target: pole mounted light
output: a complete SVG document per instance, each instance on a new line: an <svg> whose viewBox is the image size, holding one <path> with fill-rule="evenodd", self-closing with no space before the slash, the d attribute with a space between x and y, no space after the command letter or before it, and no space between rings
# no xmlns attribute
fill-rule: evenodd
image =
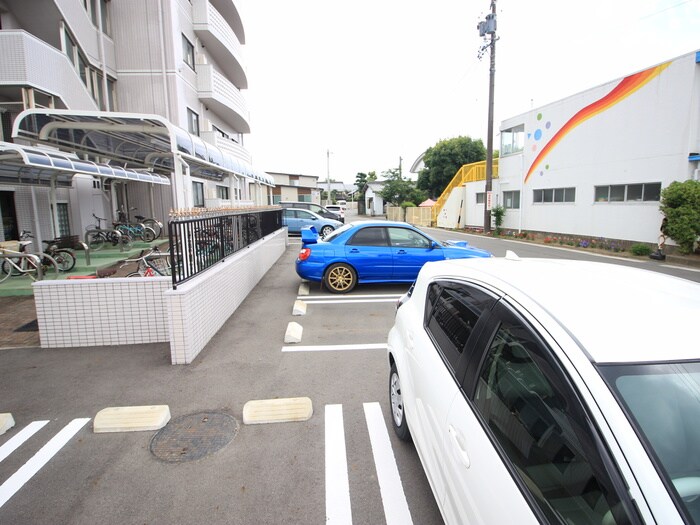
<svg viewBox="0 0 700 525"><path fill-rule="evenodd" d="M487 147L486 160L485 199L484 222L484 233L489 233L491 228L492 187L493 173L493 125L494 103L495 67L496 41L497 41L496 30L496 0L491 0L491 12L487 15L485 20L480 22L477 26L480 36L485 39L484 45L479 49L478 58L481 59L486 52L490 50L489 106L488 113Z"/></svg>

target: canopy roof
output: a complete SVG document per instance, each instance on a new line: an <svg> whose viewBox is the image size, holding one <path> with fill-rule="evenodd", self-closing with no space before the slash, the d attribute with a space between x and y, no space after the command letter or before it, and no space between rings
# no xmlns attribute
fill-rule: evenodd
<svg viewBox="0 0 700 525"><path fill-rule="evenodd" d="M14 122L13 137L20 138L81 154L112 159L127 168L136 169L147 169L167 176L173 171L176 156L188 165L192 176L219 181L231 174L251 179L262 184L274 186L274 180L267 174L254 168L249 164L231 155L174 125L166 119L158 115L88 111L55 110L49 109L30 109L22 112Z"/></svg>
<svg viewBox="0 0 700 525"><path fill-rule="evenodd" d="M170 181L167 177L151 172L127 169L116 166L81 160L75 154L67 154L62 152L24 146L0 141L0 182L5 183L22 185L49 186L53 177L57 187L71 186L73 177L76 173L108 178L130 180L159 184L169 185Z"/></svg>

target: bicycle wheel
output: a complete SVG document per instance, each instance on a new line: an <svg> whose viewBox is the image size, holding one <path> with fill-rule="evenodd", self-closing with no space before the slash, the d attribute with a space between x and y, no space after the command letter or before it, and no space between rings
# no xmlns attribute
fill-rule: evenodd
<svg viewBox="0 0 700 525"><path fill-rule="evenodd" d="M156 235L153 229L149 227L145 226L142 232L142 238L144 242L149 243L153 241L156 237Z"/></svg>
<svg viewBox="0 0 700 525"><path fill-rule="evenodd" d="M59 266L56 260L52 257L45 253L41 253L37 255L41 258L42 276L42 280L55 280L59 278ZM38 275L36 279L30 275L33 279L38 280Z"/></svg>
<svg viewBox="0 0 700 525"><path fill-rule="evenodd" d="M0 266L1 271L0 272L0 283L5 281L11 276L13 267L12 269L11 263L7 259L3 258L2 263Z"/></svg>
<svg viewBox="0 0 700 525"><path fill-rule="evenodd" d="M53 253L53 257L58 265L59 271L64 272L69 272L75 267L76 261L75 256L68 250L64 250L60 249Z"/></svg>
<svg viewBox="0 0 700 525"><path fill-rule="evenodd" d="M151 228L154 232L156 238L160 238L162 231L162 226L160 222L154 219L147 219L142 222L146 228L147 227ZM149 242L151 241L146 241Z"/></svg>
<svg viewBox="0 0 700 525"><path fill-rule="evenodd" d="M88 235L88 245L91 251L96 251L100 250L104 246L105 240L104 234L100 233L92 233Z"/></svg>
<svg viewBox="0 0 700 525"><path fill-rule="evenodd" d="M138 272L132 272L126 275L127 278L137 277L141 277L140 273Z"/></svg>
<svg viewBox="0 0 700 525"><path fill-rule="evenodd" d="M8 257L3 260L1 267L1 272L0 279L4 280L11 276L17 276L23 274L19 268L21 268L21 258L12 258Z"/></svg>

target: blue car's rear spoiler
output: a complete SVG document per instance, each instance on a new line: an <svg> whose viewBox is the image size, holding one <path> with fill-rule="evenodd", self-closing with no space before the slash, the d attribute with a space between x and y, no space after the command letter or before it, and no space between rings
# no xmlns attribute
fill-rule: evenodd
<svg viewBox="0 0 700 525"><path fill-rule="evenodd" d="M301 234L302 246L309 244L317 244L319 237L318 232L314 226L308 226L301 229Z"/></svg>

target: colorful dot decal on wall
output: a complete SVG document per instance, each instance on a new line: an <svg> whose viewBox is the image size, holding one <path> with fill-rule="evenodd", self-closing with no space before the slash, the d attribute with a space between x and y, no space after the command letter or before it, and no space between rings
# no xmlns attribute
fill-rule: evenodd
<svg viewBox="0 0 700 525"><path fill-rule="evenodd" d="M543 116L541 113L538 113L536 118L537 118L538 121L542 120Z"/></svg>
<svg viewBox="0 0 700 525"><path fill-rule="evenodd" d="M537 129L534 133L534 139L538 141L542 138L542 131L541 129Z"/></svg>

